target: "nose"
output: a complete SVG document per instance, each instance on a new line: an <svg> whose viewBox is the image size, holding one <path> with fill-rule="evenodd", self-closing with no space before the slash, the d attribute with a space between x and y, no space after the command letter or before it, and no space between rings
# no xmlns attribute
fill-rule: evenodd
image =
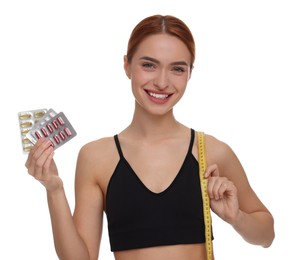
<svg viewBox="0 0 295 260"><path fill-rule="evenodd" d="M158 71L158 72L155 77L154 80L154 86L160 90L162 90L166 89L169 85L169 81L168 72L163 69L163 70Z"/></svg>

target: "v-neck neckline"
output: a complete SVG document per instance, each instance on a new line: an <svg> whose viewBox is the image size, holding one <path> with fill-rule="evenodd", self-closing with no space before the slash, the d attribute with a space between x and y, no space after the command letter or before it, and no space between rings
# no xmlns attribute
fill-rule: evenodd
<svg viewBox="0 0 295 260"><path fill-rule="evenodd" d="M120 144L118 135L115 135L115 139L118 150L120 155L120 159L119 164L121 161L124 162L129 169L132 176L134 176L143 188L151 194L159 196L164 194L169 191L174 184L181 175L182 171L183 173L183 168L189 155L192 151L192 147L194 140L194 131L195 130L191 129L191 136L188 149L181 165L178 171L173 179L167 187L163 190L159 192L152 191L150 188L148 188L137 174L135 170L133 169L131 165L125 157L124 155Z"/></svg>
<svg viewBox="0 0 295 260"><path fill-rule="evenodd" d="M124 156L119 160L123 160L123 161L128 167L130 171L130 172L144 188L144 189L153 194L159 196L164 194L169 191L174 184L181 175L181 174L183 171L182 170L184 166L190 151L188 151L178 172L177 172L175 176L169 185L163 190L159 192L152 191L141 179L137 174L125 157Z"/></svg>

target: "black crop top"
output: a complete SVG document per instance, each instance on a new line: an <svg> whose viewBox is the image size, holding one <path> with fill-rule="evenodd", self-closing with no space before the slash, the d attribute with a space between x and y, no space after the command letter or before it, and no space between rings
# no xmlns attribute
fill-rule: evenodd
<svg viewBox="0 0 295 260"><path fill-rule="evenodd" d="M114 138L120 157L119 161L108 185L106 199L106 212L111 251L116 251L157 246L164 245L203 243L205 242L205 231L202 199L199 176L199 165L192 153L192 149L195 133L192 128L190 145L182 166L177 175L169 187L162 192L158 193L152 192L143 184L124 157L120 145L117 134Z"/></svg>

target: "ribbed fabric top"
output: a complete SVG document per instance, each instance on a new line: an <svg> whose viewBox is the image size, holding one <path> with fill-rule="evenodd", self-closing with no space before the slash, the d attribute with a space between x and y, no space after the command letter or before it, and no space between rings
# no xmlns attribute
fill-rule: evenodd
<svg viewBox="0 0 295 260"><path fill-rule="evenodd" d="M118 134L114 136L120 159L112 176L108 185L106 199L106 214L108 222L108 228L111 250L116 251L157 246L164 245L203 243L205 242L205 232L202 197L199 176L199 165L192 153L192 149L196 132L191 128L191 139L187 154L180 169L172 183L163 192L157 193L152 192L143 184L130 165L124 157L119 141Z"/></svg>

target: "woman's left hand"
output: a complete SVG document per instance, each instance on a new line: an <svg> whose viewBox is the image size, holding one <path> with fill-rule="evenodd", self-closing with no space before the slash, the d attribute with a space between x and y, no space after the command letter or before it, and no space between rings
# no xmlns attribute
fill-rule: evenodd
<svg viewBox="0 0 295 260"><path fill-rule="evenodd" d="M210 200L210 204L212 211L225 221L231 224L235 222L239 212L239 206L237 193L237 189L233 182L232 182L225 177L220 177L218 166L215 164L208 166L205 172L205 178L208 178L208 193Z"/></svg>

